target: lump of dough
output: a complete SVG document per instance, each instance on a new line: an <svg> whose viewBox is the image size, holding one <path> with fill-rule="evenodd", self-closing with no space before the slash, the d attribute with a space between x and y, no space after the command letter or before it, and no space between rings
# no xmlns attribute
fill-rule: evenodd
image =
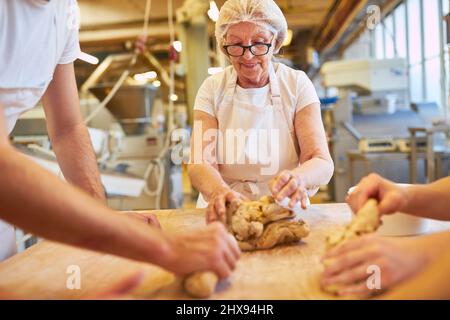
<svg viewBox="0 0 450 320"><path fill-rule="evenodd" d="M342 231L332 235L327 238L327 246L328 250L341 245L351 240L363 235L375 232L381 224L381 219L378 210L377 201L373 199L369 199L363 207L358 212L350 224ZM325 291L336 296L341 286L333 284L322 288ZM325 260L323 263L326 268L331 265L332 261Z"/></svg>
<svg viewBox="0 0 450 320"><path fill-rule="evenodd" d="M365 234L373 233L378 229L381 224L381 219L378 211L377 202L375 199L369 199L366 203L358 212L355 217L352 221L342 232L332 235L327 238L327 243L328 249L342 245L350 240Z"/></svg>
<svg viewBox="0 0 450 320"><path fill-rule="evenodd" d="M240 241L244 241L251 238L258 238L263 235L264 225L265 225L271 222L294 217L295 213L279 206L271 196L266 196L257 201L237 202L237 201L227 204L227 221L230 232Z"/></svg>
<svg viewBox="0 0 450 320"><path fill-rule="evenodd" d="M184 288L186 292L190 295L195 298L207 298L211 296L214 292L218 281L218 276L213 272L201 271L203 272L198 272L194 273L187 277L184 281Z"/></svg>
<svg viewBox="0 0 450 320"><path fill-rule="evenodd" d="M277 222L273 222L267 225L262 235L258 238L245 241L240 241L239 244L241 250L246 251L252 250L271 249L277 245L286 244L297 242L309 234L309 228L307 224L303 221L279 221Z"/></svg>

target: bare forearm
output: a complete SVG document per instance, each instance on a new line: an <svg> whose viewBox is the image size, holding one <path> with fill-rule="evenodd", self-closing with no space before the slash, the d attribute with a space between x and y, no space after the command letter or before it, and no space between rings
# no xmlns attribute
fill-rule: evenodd
<svg viewBox="0 0 450 320"><path fill-rule="evenodd" d="M2 180L0 187L0 218L23 229L48 239L76 246L118 255L129 258L148 262L157 263L165 256L167 240L160 231L115 212L44 170L15 151L10 147L1 147L0 165Z"/></svg>
<svg viewBox="0 0 450 320"><path fill-rule="evenodd" d="M298 167L294 171L300 179L302 179L308 189L315 189L323 185L327 185L331 178L333 174L334 167L331 159L327 160L320 158L315 157L305 162Z"/></svg>
<svg viewBox="0 0 450 320"><path fill-rule="evenodd" d="M447 279L447 274L450 267L450 250L447 250L436 259L421 273L419 275L395 288L387 294L382 297L382 299L396 300L405 299L450 299L450 285Z"/></svg>
<svg viewBox="0 0 450 320"><path fill-rule="evenodd" d="M105 196L103 188L101 184L100 176L94 152L86 127L82 123L69 131L52 138L52 143L58 162L67 181L80 188L95 198L105 201Z"/></svg>
<svg viewBox="0 0 450 320"><path fill-rule="evenodd" d="M191 164L188 168L190 178L193 185L198 191L202 193L206 201L208 201L215 190L220 187L228 187L228 186L221 176L217 169L209 165L203 164Z"/></svg>
<svg viewBox="0 0 450 320"><path fill-rule="evenodd" d="M442 220L450 220L450 212L448 209L450 206L450 178L445 178L428 185L416 185L408 187L407 188L408 199L406 207L402 211L413 215Z"/></svg>

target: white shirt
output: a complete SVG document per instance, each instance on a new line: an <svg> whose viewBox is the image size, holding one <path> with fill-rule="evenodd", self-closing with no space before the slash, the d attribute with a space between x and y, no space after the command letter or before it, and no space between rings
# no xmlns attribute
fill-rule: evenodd
<svg viewBox="0 0 450 320"><path fill-rule="evenodd" d="M75 0L53 0L49 1L41 0L1 0L0 5L0 103L4 108L8 133L11 132L20 114L34 107L41 98L52 78L55 68L59 64L71 63L79 57L80 51L76 21L77 4Z"/></svg>
<svg viewBox="0 0 450 320"><path fill-rule="evenodd" d="M79 56L80 51L76 21L77 5L76 0L53 0L49 1L41 0L0 0L0 106L4 106L0 113L4 110L8 135L12 130L19 116L36 105L41 98L52 79L54 71L57 65L71 63ZM15 253L15 245L14 228L0 220L0 261Z"/></svg>
<svg viewBox="0 0 450 320"><path fill-rule="evenodd" d="M292 119L294 119L294 115L303 108L313 103L320 103L320 102L313 84L306 74L302 71L293 69L281 63L277 63L274 65L279 85L283 105L290 106ZM225 85L225 81L227 70L209 77L205 80L199 90L195 101L194 110L203 111L217 118L217 110L223 99ZM237 86L236 95L236 99L243 102L243 104L248 104L266 106L271 104L271 98L268 84L266 87L246 89Z"/></svg>

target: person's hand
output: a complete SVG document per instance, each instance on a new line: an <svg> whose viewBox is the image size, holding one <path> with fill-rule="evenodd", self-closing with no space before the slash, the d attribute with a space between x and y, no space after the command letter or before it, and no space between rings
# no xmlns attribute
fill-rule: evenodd
<svg viewBox="0 0 450 320"><path fill-rule="evenodd" d="M169 251L168 258L162 262L162 266L171 271L179 275L187 275L199 271L210 271L216 273L220 279L228 277L235 268L237 261L240 256L240 250L234 237L228 233L223 224L219 222L215 222L205 227L189 232L177 233L169 235Z"/></svg>
<svg viewBox="0 0 450 320"><path fill-rule="evenodd" d="M147 36L143 35L140 35L135 42L135 47L136 51L137 51L142 54L147 50L146 46L147 42Z"/></svg>
<svg viewBox="0 0 450 320"><path fill-rule="evenodd" d="M156 216L156 215L149 213L145 211L128 211L124 212L127 216L136 220L150 225L159 229L161 229L161 226Z"/></svg>
<svg viewBox="0 0 450 320"><path fill-rule="evenodd" d="M408 193L406 187L399 186L392 182L373 173L368 176L363 178L352 193L345 199L355 213L359 211L369 198L373 198L379 201L378 208L381 215L386 214L391 214L400 211L405 208L408 202Z"/></svg>
<svg viewBox="0 0 450 320"><path fill-rule="evenodd" d="M269 183L269 189L273 196L277 201L281 201L286 197L290 198L289 205L290 208L293 208L297 202L300 202L303 209L307 208L308 199L308 195L306 187L302 179L297 176L294 171L290 170L283 170L279 175L272 179Z"/></svg>
<svg viewBox="0 0 450 320"><path fill-rule="evenodd" d="M216 221L220 221L225 224L226 222L226 203L230 203L233 201L244 201L248 200L245 196L227 187L220 187L215 189L210 198L206 212L206 222L209 223Z"/></svg>
<svg viewBox="0 0 450 320"><path fill-rule="evenodd" d="M96 295L92 297L84 298L87 300L120 300L125 299L123 300L133 299L132 293L134 289L136 289L142 282L144 278L144 274L140 272L135 274L134 274L114 285L108 290L102 293Z"/></svg>
<svg viewBox="0 0 450 320"><path fill-rule="evenodd" d="M322 275L321 283L324 288L331 285L339 287L338 295L343 296L369 296L373 293L379 293L411 277L424 268L430 259L424 251L418 248L423 248L420 242L424 240L420 238L382 238L371 234L349 242L329 251L322 259L322 260L327 267ZM374 265L380 269L380 280L381 288L378 290L370 289L367 283L367 279L372 276L373 272L369 267Z"/></svg>

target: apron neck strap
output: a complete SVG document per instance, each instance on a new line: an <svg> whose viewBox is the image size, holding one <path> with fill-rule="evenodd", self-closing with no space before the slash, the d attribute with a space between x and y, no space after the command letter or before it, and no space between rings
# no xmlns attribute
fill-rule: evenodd
<svg viewBox="0 0 450 320"><path fill-rule="evenodd" d="M273 62L269 62L269 83L272 103L274 107L282 107L282 102L280 93L279 84L276 74ZM233 68L231 68L231 74L228 82L226 86L226 91L225 95L226 99L231 100L235 93L238 83L238 78L236 70Z"/></svg>

